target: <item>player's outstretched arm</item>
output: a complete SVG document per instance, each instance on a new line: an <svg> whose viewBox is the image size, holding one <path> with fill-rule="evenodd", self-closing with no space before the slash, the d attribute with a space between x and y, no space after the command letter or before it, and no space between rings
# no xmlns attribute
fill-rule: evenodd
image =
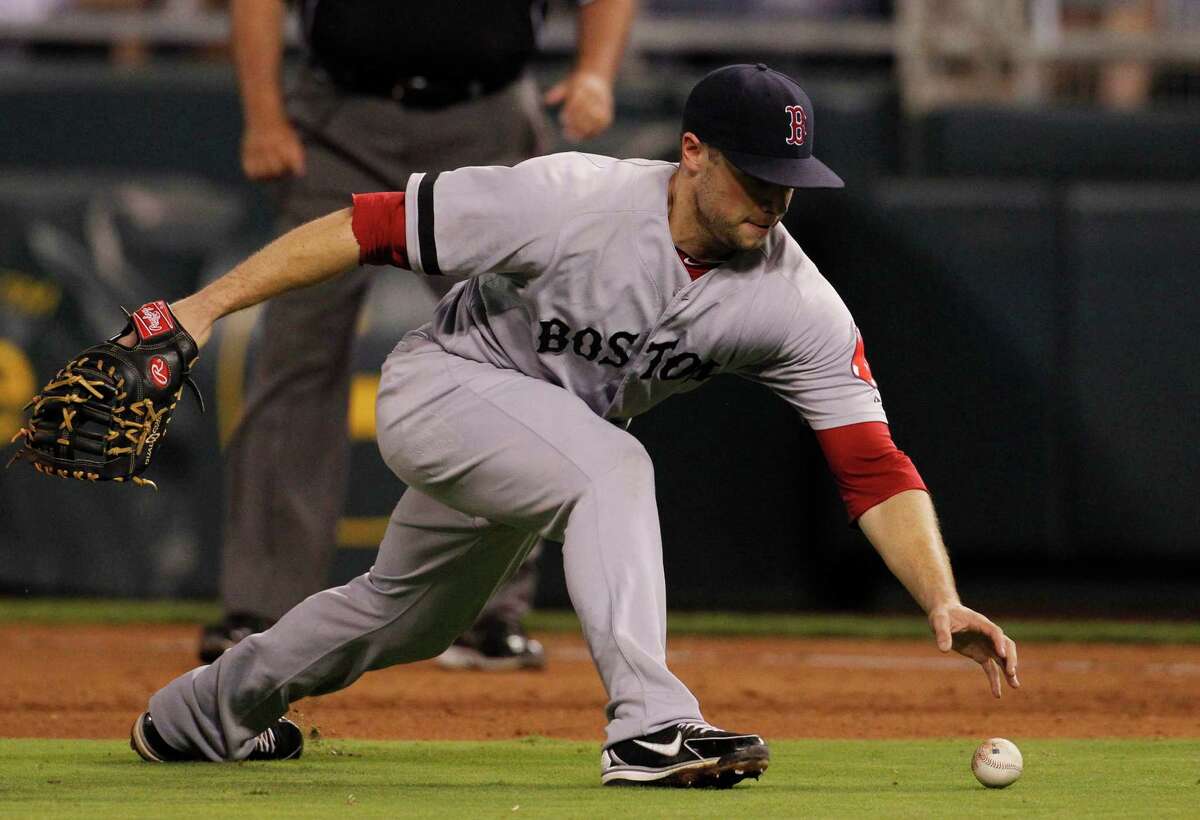
<svg viewBox="0 0 1200 820"><path fill-rule="evenodd" d="M130 315L125 332L89 348L68 362L27 405L31 416L14 438L23 442L11 461L26 460L42 475L91 481L110 480L154 487L154 483L142 477L162 439L185 386L191 386L199 400L199 391L188 375L198 359L199 348L210 336L213 323L222 316L287 291L325 281L358 265L360 255L349 208L305 224L282 236L200 291L169 307L161 301L149 302Z"/></svg>
<svg viewBox="0 0 1200 820"><path fill-rule="evenodd" d="M909 490L897 494L872 507L861 515L858 524L891 570L926 612L939 649L946 653L952 649L980 664L988 678L993 695L1000 698L1003 677L1013 689L1019 687L1016 645L1001 628L981 614L962 605L957 593L951 568L939 531L931 499L925 491Z"/></svg>
<svg viewBox="0 0 1200 820"><path fill-rule="evenodd" d="M225 315L259 303L284 292L316 284L351 270L359 264L359 246L352 229L352 209L347 208L304 224L278 238L193 295L171 304L171 309L182 326L189 331L201 347L208 339L214 322Z"/></svg>

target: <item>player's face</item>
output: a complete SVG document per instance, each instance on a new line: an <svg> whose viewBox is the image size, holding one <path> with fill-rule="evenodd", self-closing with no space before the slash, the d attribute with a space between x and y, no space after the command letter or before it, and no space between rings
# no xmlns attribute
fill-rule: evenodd
<svg viewBox="0 0 1200 820"><path fill-rule="evenodd" d="M745 251L757 249L763 245L771 228L782 219L789 206L794 192L792 188L774 184L746 175L735 167L719 152L706 146L696 188L696 208L699 221L716 242L728 251Z"/></svg>

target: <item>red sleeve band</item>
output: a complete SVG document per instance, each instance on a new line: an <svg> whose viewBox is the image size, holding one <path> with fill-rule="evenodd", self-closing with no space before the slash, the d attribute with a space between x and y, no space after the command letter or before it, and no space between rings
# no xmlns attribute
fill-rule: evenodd
<svg viewBox="0 0 1200 820"><path fill-rule="evenodd" d="M352 230L359 246L359 264L388 265L409 269L410 264L406 247L405 192L400 192L353 194Z"/></svg>
<svg viewBox="0 0 1200 820"><path fill-rule="evenodd" d="M924 483L910 459L894 445L888 425L882 422L863 422L814 432L830 466L852 523L872 507L905 490L914 489L928 491Z"/></svg>

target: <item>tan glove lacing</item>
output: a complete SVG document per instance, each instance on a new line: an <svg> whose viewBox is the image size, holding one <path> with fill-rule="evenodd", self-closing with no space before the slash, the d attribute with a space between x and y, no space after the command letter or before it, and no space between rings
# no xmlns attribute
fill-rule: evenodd
<svg viewBox="0 0 1200 820"><path fill-rule="evenodd" d="M148 398L126 406L118 405L111 409L111 420L116 425L105 435L105 441L111 443L124 440L127 446L108 446L104 451L104 456L141 455L151 433L168 410L173 411L182 395L182 385L170 405L156 410L153 401ZM86 367L87 357L69 363L41 392L46 392L63 388L80 387L98 399L104 400L104 395L98 388L106 385L102 380L90 379L74 371L75 366ZM24 408L34 408L34 415L46 404L52 402L62 402L68 405L85 403L89 400L87 396L72 392L65 395L42 396L39 392ZM99 480L100 474L84 470L56 469L34 462L34 468L45 475L94 481ZM72 443L66 434L74 431L73 423L78 410L69 406L63 408L58 443L68 447ZM121 392L125 384L124 377L117 377L115 366L110 366L105 370L102 358L96 357L96 368L108 374L115 382L117 392L114 399L119 402L127 398L127 392ZM157 489L155 482L136 476L130 476L130 481L136 485ZM23 436L32 444L32 432L23 426L12 438L14 442ZM126 417L126 410L139 417L135 419ZM124 477L114 477L114 481L123 481Z"/></svg>

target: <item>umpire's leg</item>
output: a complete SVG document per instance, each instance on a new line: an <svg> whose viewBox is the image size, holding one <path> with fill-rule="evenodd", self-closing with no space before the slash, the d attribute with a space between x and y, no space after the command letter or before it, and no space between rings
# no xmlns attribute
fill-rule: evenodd
<svg viewBox="0 0 1200 820"><path fill-rule="evenodd" d="M369 274L363 269L310 289L284 294L266 304L260 326L261 336L247 390L242 418L226 453L226 529L220 591L226 612L247 612L274 619L309 594L326 586L348 475L347 411L354 329Z"/></svg>

